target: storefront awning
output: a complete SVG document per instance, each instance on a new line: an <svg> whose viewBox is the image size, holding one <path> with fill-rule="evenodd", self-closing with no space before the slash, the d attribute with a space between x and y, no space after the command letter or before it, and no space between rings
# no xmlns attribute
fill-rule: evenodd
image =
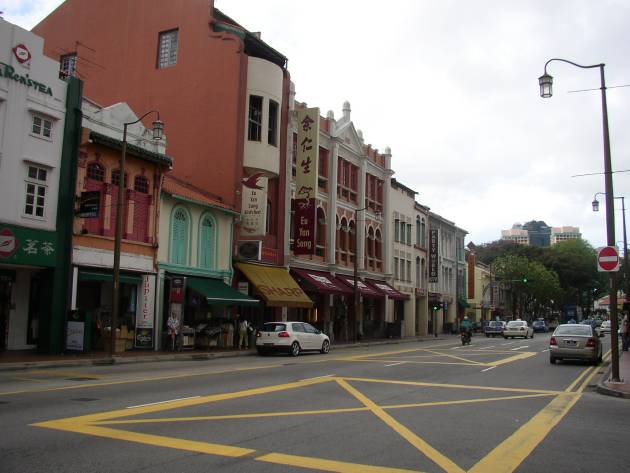
<svg viewBox="0 0 630 473"><path fill-rule="evenodd" d="M291 272L304 280L306 280L308 284L314 287L317 292L325 294L352 295L352 291L347 286L340 282L328 272L316 271L297 268L291 268Z"/></svg>
<svg viewBox="0 0 630 473"><path fill-rule="evenodd" d="M80 270L77 278L81 281L89 281L112 282L113 280L113 273L104 273L96 271L90 271ZM142 283L142 277L134 275L120 273L120 282L125 284L138 285Z"/></svg>
<svg viewBox="0 0 630 473"><path fill-rule="evenodd" d="M309 308L313 307L313 302L304 292L290 275L288 270L282 267L266 266L247 263L237 263L236 267L245 274L245 275L256 288L257 292L264 298L267 306L274 307L286 307Z"/></svg>
<svg viewBox="0 0 630 473"><path fill-rule="evenodd" d="M376 298L383 298L384 294L379 291L368 285L360 279L357 279L357 286L360 294L365 297ZM354 287L354 279L352 276L336 275L337 279L340 280L349 287L353 289Z"/></svg>
<svg viewBox="0 0 630 473"><path fill-rule="evenodd" d="M409 295L403 293L395 289L384 281L375 280L366 278L366 283L386 295L391 299L400 301L409 299Z"/></svg>
<svg viewBox="0 0 630 473"><path fill-rule="evenodd" d="M209 305L240 306L255 306L259 305L259 300L252 298L232 288L220 280L194 277L186 277L186 283L189 288L204 296Z"/></svg>

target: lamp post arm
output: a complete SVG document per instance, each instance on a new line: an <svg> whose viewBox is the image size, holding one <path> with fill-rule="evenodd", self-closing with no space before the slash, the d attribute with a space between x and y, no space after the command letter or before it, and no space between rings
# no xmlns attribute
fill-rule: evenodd
<svg viewBox="0 0 630 473"><path fill-rule="evenodd" d="M157 118L158 122L160 120L160 116L159 111L155 110L151 110L147 112L135 121L131 122L124 123L125 131L127 126L130 125L137 123L144 119L147 116L152 113L156 113L157 114Z"/></svg>
<svg viewBox="0 0 630 473"><path fill-rule="evenodd" d="M603 69L604 65L606 64L599 64L584 66L568 60L559 58L553 58L548 60L545 64L544 69L545 75L547 72L547 68L548 64L554 61L557 61L567 63L580 68L587 69L599 67Z"/></svg>

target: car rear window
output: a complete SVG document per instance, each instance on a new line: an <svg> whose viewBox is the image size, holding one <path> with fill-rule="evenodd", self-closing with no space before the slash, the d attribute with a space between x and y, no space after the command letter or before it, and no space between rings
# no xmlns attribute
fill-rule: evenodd
<svg viewBox="0 0 630 473"><path fill-rule="evenodd" d="M508 322L507 326L508 328L512 328L519 327L525 325L525 322L521 321L510 321L512 322Z"/></svg>
<svg viewBox="0 0 630 473"><path fill-rule="evenodd" d="M281 332L286 330L286 324L282 323L265 323L263 326L263 331L268 332Z"/></svg>
<svg viewBox="0 0 630 473"><path fill-rule="evenodd" d="M586 336L592 336L592 330L590 326L574 325L568 325L566 326L559 326L555 331L554 335L565 335Z"/></svg>

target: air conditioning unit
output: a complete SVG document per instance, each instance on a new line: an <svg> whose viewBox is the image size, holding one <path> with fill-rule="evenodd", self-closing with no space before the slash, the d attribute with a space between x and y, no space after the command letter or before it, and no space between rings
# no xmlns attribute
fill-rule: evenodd
<svg viewBox="0 0 630 473"><path fill-rule="evenodd" d="M261 261L262 257L262 240L241 240L237 242L237 248L236 255L238 259L245 260L250 260Z"/></svg>

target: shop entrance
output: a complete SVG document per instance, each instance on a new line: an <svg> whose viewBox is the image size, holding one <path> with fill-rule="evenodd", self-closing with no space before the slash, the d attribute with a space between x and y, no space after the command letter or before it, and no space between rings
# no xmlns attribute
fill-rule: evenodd
<svg viewBox="0 0 630 473"><path fill-rule="evenodd" d="M8 341L9 317L9 313L11 305L12 280L8 277L0 276L0 351L3 351L7 349Z"/></svg>

